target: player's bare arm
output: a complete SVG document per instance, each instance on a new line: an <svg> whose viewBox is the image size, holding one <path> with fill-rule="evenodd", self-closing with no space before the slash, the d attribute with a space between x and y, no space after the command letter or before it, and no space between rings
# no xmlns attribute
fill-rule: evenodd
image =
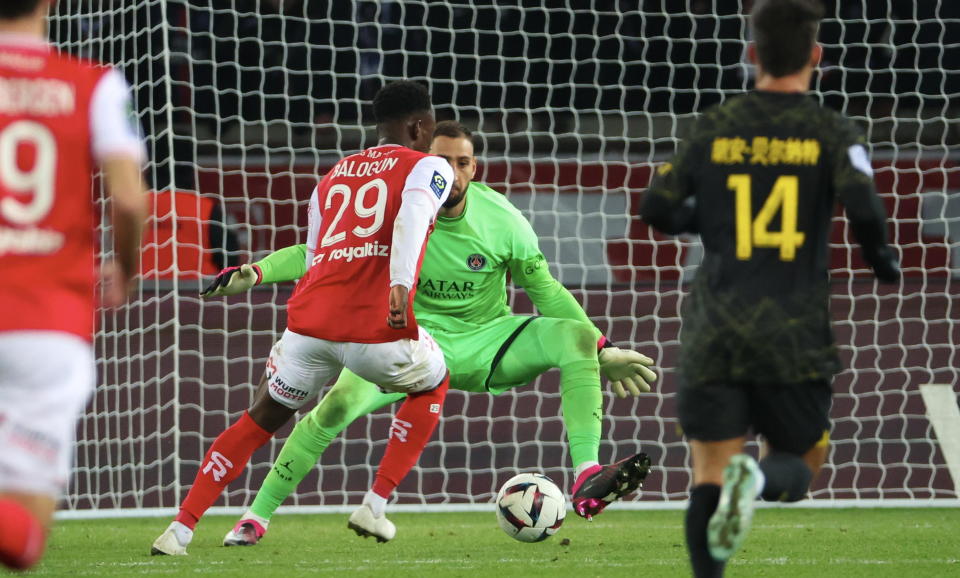
<svg viewBox="0 0 960 578"><path fill-rule="evenodd" d="M112 203L113 239L117 262L105 264L104 269L105 284L104 301L107 306L119 306L126 300L129 290L130 282L138 272L143 223L146 216L146 200L139 162L133 158L125 156L113 156L101 162L107 189Z"/></svg>

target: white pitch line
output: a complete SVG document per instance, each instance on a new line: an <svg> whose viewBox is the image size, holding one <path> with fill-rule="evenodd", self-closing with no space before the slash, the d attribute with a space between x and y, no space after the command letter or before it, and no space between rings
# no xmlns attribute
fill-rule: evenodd
<svg viewBox="0 0 960 578"><path fill-rule="evenodd" d="M919 387L923 399L926 406L926 412L939 442L940 447L953 481L955 492L960 493L960 409L957 402L957 396L951 385L926 384Z"/></svg>

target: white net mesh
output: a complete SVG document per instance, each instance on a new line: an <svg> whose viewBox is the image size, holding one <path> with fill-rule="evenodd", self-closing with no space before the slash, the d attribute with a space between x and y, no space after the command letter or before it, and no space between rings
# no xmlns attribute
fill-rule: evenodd
<svg viewBox="0 0 960 578"><path fill-rule="evenodd" d="M226 263L247 262L304 239L304 207L316 180L336 158L374 143L368 102L385 79L404 77L429 81L440 118L459 118L479 134L482 181L503 192L530 217L554 272L575 293L607 336L655 357L663 371L658 391L634 401L607 400L601 460L623 457L642 447L656 464L640 499L658 503L687 496L689 453L676 429L675 404L678 301L699 257L696 242L653 235L633 214L654 162L671 153L696 112L750 86L751 69L743 63L747 0L519 2L374 2L213 0L203 5L180 0L62 1L51 21L51 36L66 50L114 64L131 80L152 161L147 168L156 209L144 255L144 282L133 304L102 316L97 340L101 386L80 426L75 475L67 501L72 510L176 507L211 441L247 407L270 346L282 330L288 285L225 300L199 301L200 278ZM826 1L828 17L820 31L826 54L815 92L825 103L859 120L868 131L880 190L894 220L894 239L901 250L905 279L900 289L876 289L842 225L836 226L832 264L836 333L847 369L836 379L834 450L812 494L816 499L956 497L916 387L925 383L957 384L960 340L960 171L950 150L957 145L960 74L950 63L960 60L960 9L951 2ZM451 393L439 433L399 492L400 502L458 504L491 501L500 483L519 471L542 470L570 487L555 374L500 397ZM300 488L292 503L336 505L359 500L385 447L388 411L351 425ZM287 428L255 458L219 504L248 504L288 432ZM518 313L532 310L523 292L510 293Z"/></svg>

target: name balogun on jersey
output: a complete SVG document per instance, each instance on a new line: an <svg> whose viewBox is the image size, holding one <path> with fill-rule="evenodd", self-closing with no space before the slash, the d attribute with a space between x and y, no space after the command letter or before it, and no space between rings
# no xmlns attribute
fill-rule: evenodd
<svg viewBox="0 0 960 578"><path fill-rule="evenodd" d="M362 245L335 249L327 253L317 253L312 260L312 265L317 265L325 260L330 261L342 260L349 263L356 259L375 257L389 257L390 246L374 242L367 242ZM339 162L334 168L332 177L359 177L370 176L393 169L400 160L396 158L384 158L376 161L366 162L352 160ZM382 154L377 151L366 151L366 155L375 158Z"/></svg>

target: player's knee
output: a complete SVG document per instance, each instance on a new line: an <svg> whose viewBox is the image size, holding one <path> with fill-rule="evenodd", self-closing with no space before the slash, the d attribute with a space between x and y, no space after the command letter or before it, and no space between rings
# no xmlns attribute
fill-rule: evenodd
<svg viewBox="0 0 960 578"><path fill-rule="evenodd" d="M597 354L597 339L594 327L590 324L582 322L574 322L575 324L572 330L572 335L575 341L574 346L577 352L589 357L595 357Z"/></svg>
<svg viewBox="0 0 960 578"><path fill-rule="evenodd" d="M340 426L349 418L351 410L356 404L354 397L348 389L339 389L335 387L326 394L321 402L311 415L316 425L321 428L328 428Z"/></svg>
<svg viewBox="0 0 960 578"><path fill-rule="evenodd" d="M550 337L543 343L548 344L555 339L560 341L556 347L550 348L564 360L596 358L597 342L595 330L592 325L581 321L558 319L547 329L550 333Z"/></svg>
<svg viewBox="0 0 960 578"><path fill-rule="evenodd" d="M760 467L766 479L765 485L761 497L767 501L795 502L804 499L812 479L812 472L803 459L798 455L777 451L773 451L759 462Z"/></svg>

